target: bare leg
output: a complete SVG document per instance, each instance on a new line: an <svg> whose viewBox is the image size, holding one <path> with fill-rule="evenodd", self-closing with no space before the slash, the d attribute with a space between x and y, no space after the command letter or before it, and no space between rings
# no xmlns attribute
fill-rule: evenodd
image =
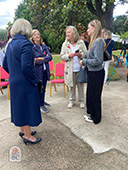
<svg viewBox="0 0 128 170"><path fill-rule="evenodd" d="M23 135L24 138L34 142L35 140L36 142L36 138L35 137L31 135L31 127L29 126L23 126L22 129L23 127L24 137Z"/></svg>
<svg viewBox="0 0 128 170"><path fill-rule="evenodd" d="M24 133L24 128L22 127L20 127L20 132Z"/></svg>

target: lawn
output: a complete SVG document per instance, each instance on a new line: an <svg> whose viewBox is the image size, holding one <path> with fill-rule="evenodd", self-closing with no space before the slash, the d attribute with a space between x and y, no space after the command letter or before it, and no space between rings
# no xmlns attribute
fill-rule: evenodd
<svg viewBox="0 0 128 170"><path fill-rule="evenodd" d="M117 51L113 51L112 54L115 54L113 55L119 56L121 52L121 50L115 50ZM124 52L123 50L122 55L123 57ZM126 52L128 55L128 50Z"/></svg>
<svg viewBox="0 0 128 170"><path fill-rule="evenodd" d="M52 56L53 57L53 61L54 61L54 66L55 64L58 63L62 61L59 55L54 55ZM112 71L113 71L114 67L111 64L109 65L108 77L110 77L112 73ZM114 73L112 77L111 80L118 80L119 79L119 76L115 70ZM115 52L114 52L115 53ZM120 53L120 52L119 53ZM116 55L116 54L115 54Z"/></svg>

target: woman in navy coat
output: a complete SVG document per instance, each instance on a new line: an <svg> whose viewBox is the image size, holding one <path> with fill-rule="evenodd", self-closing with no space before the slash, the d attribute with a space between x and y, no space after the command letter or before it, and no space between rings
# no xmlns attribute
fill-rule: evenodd
<svg viewBox="0 0 128 170"><path fill-rule="evenodd" d="M41 110L43 113L47 113L48 111L47 107L44 106L49 106L51 105L44 101L45 97L45 92L47 81L50 80L50 73L49 66L48 62L52 60L52 57L46 45L43 44L42 41L40 32L36 29L35 28L32 32L31 42L34 44L33 49L33 51L35 59L35 65L36 73L39 81L40 80L41 80L43 85L44 89L42 93L40 93L40 102Z"/></svg>
<svg viewBox="0 0 128 170"><path fill-rule="evenodd" d="M15 21L11 30L11 35L13 39L12 40L8 45L3 64L3 68L9 73L10 97L11 101L11 120L15 125L20 127L20 130L19 135L22 137L25 144L30 143L34 144L40 142L42 138L35 138L33 135L37 132L35 131L31 131L31 126L37 126L42 122L39 103L38 86L37 88L38 82L38 81L34 67L34 57L32 50L33 44L28 40L30 37L32 33L32 27L30 23L26 20L24 19L19 19Z"/></svg>
<svg viewBox="0 0 128 170"><path fill-rule="evenodd" d="M110 55L111 56L110 60L106 61L104 61L104 66L105 74L104 83L105 85L108 77L108 71L110 62L112 59L112 51L114 44L114 40L112 40L112 34L110 30L106 30L103 35L104 37L105 42L107 47L106 49Z"/></svg>

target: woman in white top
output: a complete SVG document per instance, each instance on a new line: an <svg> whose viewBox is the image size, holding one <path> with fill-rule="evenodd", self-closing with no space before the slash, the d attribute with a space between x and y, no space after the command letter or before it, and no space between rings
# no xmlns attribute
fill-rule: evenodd
<svg viewBox="0 0 128 170"><path fill-rule="evenodd" d="M68 106L68 108L72 108L75 104L76 98L76 84L78 88L78 95L80 104L80 108L84 108L85 107L84 100L84 85L83 83L79 83L77 80L78 75L80 70L80 66L79 61L84 58L87 53L87 50L83 40L81 40L79 35L75 27L73 26L68 26L66 29L66 39L62 46L61 53L61 59L64 60L65 60L65 70L64 77L66 85L69 87L70 91L70 100Z"/></svg>

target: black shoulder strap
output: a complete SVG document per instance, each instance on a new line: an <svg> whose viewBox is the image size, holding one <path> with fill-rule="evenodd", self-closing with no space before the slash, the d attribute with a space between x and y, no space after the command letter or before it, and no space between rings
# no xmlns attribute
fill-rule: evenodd
<svg viewBox="0 0 128 170"><path fill-rule="evenodd" d="M15 56L12 46L12 42L10 42L10 44L11 50L13 55L20 64L20 60Z"/></svg>

